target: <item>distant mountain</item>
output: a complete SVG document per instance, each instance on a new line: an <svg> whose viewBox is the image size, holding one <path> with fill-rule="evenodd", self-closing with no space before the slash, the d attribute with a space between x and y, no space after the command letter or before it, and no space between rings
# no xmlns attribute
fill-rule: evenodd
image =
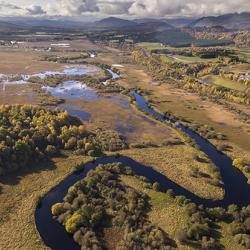
<svg viewBox="0 0 250 250"><path fill-rule="evenodd" d="M59 18L54 19L52 18L47 18L27 17L0 17L0 32L16 32L25 31L33 33L38 32L78 32L85 28L89 26L89 23L84 22L82 21Z"/></svg>
<svg viewBox="0 0 250 250"><path fill-rule="evenodd" d="M93 25L94 27L103 28L115 28L131 26L137 24L133 21L131 21L123 19L112 17L108 17L110 18L106 18L99 21L96 21Z"/></svg>
<svg viewBox="0 0 250 250"><path fill-rule="evenodd" d="M14 24L2 21L0 21L0 32L12 32L17 31L21 28L19 26Z"/></svg>
<svg viewBox="0 0 250 250"><path fill-rule="evenodd" d="M135 25L127 27L123 27L122 29L123 31L138 32L161 32L167 30L174 29L174 27L163 21L158 20L154 21L150 20L151 21L139 23Z"/></svg>
<svg viewBox="0 0 250 250"><path fill-rule="evenodd" d="M193 18L172 18L170 19L166 19L166 22L171 25L175 27L181 28L182 27L187 26L191 23L197 19Z"/></svg>
<svg viewBox="0 0 250 250"><path fill-rule="evenodd" d="M52 27L57 28L55 27L63 28L68 27L83 27L87 24L86 23L78 21L71 20L65 19L52 19L46 18L26 17L11 17L7 18L7 17L3 19L2 20L14 25L22 26L27 27Z"/></svg>
<svg viewBox="0 0 250 250"><path fill-rule="evenodd" d="M189 24L189 27L196 28L201 27L205 27L222 26L227 29L249 29L250 27L250 13L241 13L240 14L236 13L232 14L228 14L219 16L210 16L201 18Z"/></svg>
<svg viewBox="0 0 250 250"><path fill-rule="evenodd" d="M166 23L166 20L164 19L150 18L142 18L140 19L134 19L133 21L137 23L138 24L149 23L162 22Z"/></svg>

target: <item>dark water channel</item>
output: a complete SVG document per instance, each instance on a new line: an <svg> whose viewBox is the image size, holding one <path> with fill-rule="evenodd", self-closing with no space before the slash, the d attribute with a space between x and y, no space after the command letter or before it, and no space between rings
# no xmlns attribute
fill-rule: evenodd
<svg viewBox="0 0 250 250"><path fill-rule="evenodd" d="M135 96L136 102L140 109L169 124L180 129L197 143L200 148L217 167L220 172L224 183L225 193L224 199L219 201L215 201L203 199L190 192L184 188L173 182L165 176L155 170L150 166L146 166L126 157L121 157L117 158L113 157L108 157L97 160L93 163L86 164L84 170L80 173L70 175L48 193L46 195L41 201L40 205L36 210L35 215L36 225L39 232L46 245L52 249L57 250L61 250L65 249L70 250L81 249L66 232L65 228L52 218L51 210L51 206L56 203L62 201L67 192L68 188L78 181L85 177L89 170L94 169L98 164L105 163L121 162L125 166L130 166L136 174L144 176L151 181L160 183L162 190L173 189L176 195L183 195L187 198L198 204L202 204L208 207L218 207L216 206L226 207L231 204L236 204L239 206L244 206L250 204L250 185L247 184L247 178L239 171L232 166L232 160L228 157L220 152L209 142L190 129L178 124L172 124L168 121L165 120L164 116L153 109L149 107L143 96L140 95L134 91L130 91Z"/></svg>

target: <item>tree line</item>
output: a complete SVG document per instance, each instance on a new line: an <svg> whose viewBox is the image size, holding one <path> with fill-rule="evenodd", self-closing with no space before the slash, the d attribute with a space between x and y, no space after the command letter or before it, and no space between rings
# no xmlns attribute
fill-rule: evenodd
<svg viewBox="0 0 250 250"><path fill-rule="evenodd" d="M127 147L124 139L120 135L113 131L106 131L100 130L92 132L87 130L83 123L78 118L70 116L67 111L54 111L30 105L6 105L0 107L0 176L13 172L26 166L34 162L38 162L49 158L59 154L64 150L69 150L74 151L78 154L94 156L100 155L105 151L114 151L123 149Z"/></svg>

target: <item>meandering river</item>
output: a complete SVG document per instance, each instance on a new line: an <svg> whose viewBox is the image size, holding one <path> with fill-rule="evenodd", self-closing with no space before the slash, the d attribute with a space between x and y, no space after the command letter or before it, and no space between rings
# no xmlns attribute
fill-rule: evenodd
<svg viewBox="0 0 250 250"><path fill-rule="evenodd" d="M200 148L217 167L220 171L222 179L224 183L225 193L224 199L219 201L215 201L203 199L195 195L184 188L173 182L165 176L155 170L150 166L146 166L126 157L121 157L117 158L113 157L108 157L98 160L93 163L86 164L84 170L77 174L73 174L64 179L60 184L55 187L42 198L40 205L36 210L35 215L36 225L39 232L46 245L52 249L57 250L66 249L79 250L80 248L66 232L65 228L52 218L51 207L54 203L61 202L66 194L69 187L79 180L85 177L89 170L95 168L98 164L105 163L120 162L125 166L130 166L137 175L141 175L146 177L151 181L160 183L162 191L169 189L173 189L176 195L183 195L187 198L198 204L202 204L209 207L218 207L216 206L226 207L231 204L236 204L240 206L244 206L250 204L250 187L247 183L247 178L238 170L233 167L231 159L218 151L212 144L190 129L178 124L173 124L171 125L180 129L194 140L198 144ZM134 91L131 91L135 98L137 104L140 109L164 122L171 124L170 121L166 121L163 115L151 108L150 108L144 97ZM68 109L72 115L77 115L75 113Z"/></svg>

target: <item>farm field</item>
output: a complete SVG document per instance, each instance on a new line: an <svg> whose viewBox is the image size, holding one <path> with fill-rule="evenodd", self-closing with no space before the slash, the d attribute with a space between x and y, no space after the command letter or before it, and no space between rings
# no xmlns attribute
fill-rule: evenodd
<svg viewBox="0 0 250 250"><path fill-rule="evenodd" d="M213 59L206 59L195 56L189 56L173 55L162 55L161 59L168 61L172 61L170 60L177 62L187 63L191 64L198 63L214 63L218 61L218 59L217 58Z"/></svg>

